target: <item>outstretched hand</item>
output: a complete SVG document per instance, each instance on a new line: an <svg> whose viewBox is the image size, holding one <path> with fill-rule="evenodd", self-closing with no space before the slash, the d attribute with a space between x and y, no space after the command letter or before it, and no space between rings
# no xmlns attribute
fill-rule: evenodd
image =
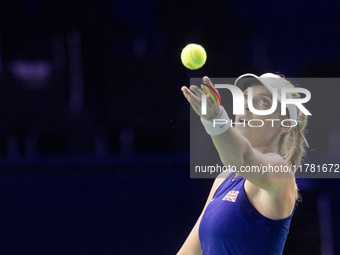
<svg viewBox="0 0 340 255"><path fill-rule="evenodd" d="M181 89L184 95L196 113L200 116L205 119L210 120L216 117L218 114L220 110L220 102L217 97L213 98L208 94L215 96L215 94L209 87L204 85L205 84L210 85L208 86L214 87L214 86L209 78L210 77L204 76L202 80L201 88L197 87L196 85L192 85L191 84L190 89L185 86L184 85ZM206 93L207 99L207 113L203 116L201 110L202 95ZM207 93L203 90L205 90L209 93Z"/></svg>

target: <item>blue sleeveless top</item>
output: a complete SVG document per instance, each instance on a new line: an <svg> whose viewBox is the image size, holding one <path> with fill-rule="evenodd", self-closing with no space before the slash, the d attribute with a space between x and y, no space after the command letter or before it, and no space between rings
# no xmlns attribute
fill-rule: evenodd
<svg viewBox="0 0 340 255"><path fill-rule="evenodd" d="M291 219L293 214L287 218L280 220L272 220L259 213L251 204L246 195L244 188L245 179L239 176L233 181L232 179L236 173L231 173L217 189L202 218L199 228L199 237L204 255L267 255L282 254L285 243L289 230Z"/></svg>

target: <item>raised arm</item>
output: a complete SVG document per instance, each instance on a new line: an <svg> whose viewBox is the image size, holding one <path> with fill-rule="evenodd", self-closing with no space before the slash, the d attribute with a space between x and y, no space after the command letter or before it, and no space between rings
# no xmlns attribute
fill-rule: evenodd
<svg viewBox="0 0 340 255"><path fill-rule="evenodd" d="M295 185L294 177L291 172L249 172L241 171L241 167L252 166L252 167L256 166L260 168L264 166L281 167L287 166L286 163L282 157L275 153L269 153L261 152L253 147L249 141L233 127L231 127L225 132L218 135L212 135L211 137L218 152L222 162L225 165L230 165L235 167L240 175L242 176L258 187L272 193L281 193L293 185ZM190 103L197 114L201 116L201 96L203 92L195 86L191 85L190 90L186 87L182 87L182 91L184 95ZM219 111L220 106L217 99L217 104L212 103L210 96L207 96L207 115L202 116L205 119L210 120L216 117ZM213 85L208 77L203 77L203 83L213 86ZM208 86L202 86L205 90L209 90Z"/></svg>

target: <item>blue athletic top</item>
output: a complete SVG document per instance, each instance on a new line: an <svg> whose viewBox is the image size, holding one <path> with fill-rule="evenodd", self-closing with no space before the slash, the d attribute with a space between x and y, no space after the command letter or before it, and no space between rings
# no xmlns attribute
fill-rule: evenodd
<svg viewBox="0 0 340 255"><path fill-rule="evenodd" d="M236 173L231 173L218 188L215 193L212 200L207 207L201 221L199 229L199 237L204 255L217 255L221 254L226 255L273 255L282 254L285 243L289 230L291 219L293 214L287 218L280 220L272 220L259 213L251 204L246 195L244 188L245 179L239 176L233 181L232 179Z"/></svg>

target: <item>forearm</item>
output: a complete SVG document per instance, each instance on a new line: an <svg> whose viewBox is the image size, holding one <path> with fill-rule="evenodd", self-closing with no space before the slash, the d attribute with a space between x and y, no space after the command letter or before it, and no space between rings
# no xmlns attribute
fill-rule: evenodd
<svg viewBox="0 0 340 255"><path fill-rule="evenodd" d="M276 154L266 155L261 153L254 149L248 140L236 130L234 128L230 127L227 131L219 135L211 137L218 152L221 160L224 165L229 166L236 170L239 174L250 181L257 186L265 190L275 191L280 188L283 178L290 179L294 176L289 172L284 172L262 171L262 167L269 165L274 166L281 166L286 164L280 156ZM242 171L242 166L248 166L255 167L253 171Z"/></svg>
<svg viewBox="0 0 340 255"><path fill-rule="evenodd" d="M253 149L248 140L240 134L231 126L227 131L219 135L211 136L212 140L218 152L222 163L227 166L229 165L235 167L238 169L243 165L244 165L246 161L249 161L253 151Z"/></svg>

